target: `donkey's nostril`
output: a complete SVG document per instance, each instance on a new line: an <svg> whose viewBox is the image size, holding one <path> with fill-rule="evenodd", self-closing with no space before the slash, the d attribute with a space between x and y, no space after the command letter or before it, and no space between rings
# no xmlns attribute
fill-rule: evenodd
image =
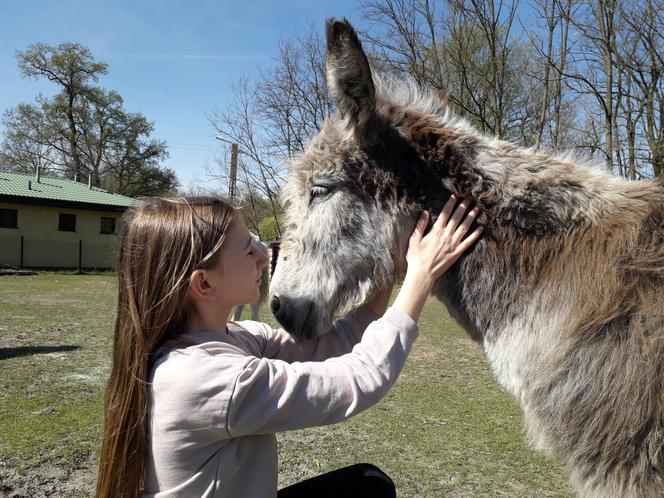
<svg viewBox="0 0 664 498"><path fill-rule="evenodd" d="M275 314L279 311L280 307L280 303L279 299L275 294L270 300L269 306L273 314Z"/></svg>

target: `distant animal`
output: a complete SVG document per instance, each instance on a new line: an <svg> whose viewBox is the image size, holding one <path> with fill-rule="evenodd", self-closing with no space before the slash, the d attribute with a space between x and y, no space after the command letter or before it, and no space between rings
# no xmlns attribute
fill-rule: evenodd
<svg viewBox="0 0 664 498"><path fill-rule="evenodd" d="M272 281L270 305L277 320L298 339L309 339L328 331L333 319L361 305L404 272L407 243L421 209L437 213L451 194L473 197L483 213L479 221L486 226L484 237L437 282L434 294L471 336L482 344L496 378L520 403L531 440L539 447L555 451L567 465L578 494L587 497L664 497L664 182L660 179L631 182L610 175L604 169L572 155L548 156L478 132L435 94L408 82L389 81L373 74L353 27L346 20L327 22L327 79L338 109L291 167L283 195L288 217L279 262Z"/></svg>

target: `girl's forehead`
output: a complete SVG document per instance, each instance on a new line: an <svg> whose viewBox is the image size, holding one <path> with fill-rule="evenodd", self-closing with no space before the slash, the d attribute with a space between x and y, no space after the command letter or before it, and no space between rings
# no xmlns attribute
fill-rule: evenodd
<svg viewBox="0 0 664 498"><path fill-rule="evenodd" d="M246 225L242 219L236 219L232 225L228 233L229 240L230 244L229 245L233 247L239 247L240 249L244 247L250 237L249 231Z"/></svg>

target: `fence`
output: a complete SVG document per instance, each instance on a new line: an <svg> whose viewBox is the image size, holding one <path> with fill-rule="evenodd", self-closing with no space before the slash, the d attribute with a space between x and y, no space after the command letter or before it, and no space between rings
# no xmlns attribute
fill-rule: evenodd
<svg viewBox="0 0 664 498"><path fill-rule="evenodd" d="M0 239L0 267L77 269L81 271L85 269L109 269L115 266L117 250L115 237L107 241L67 240L56 240L36 239L20 235L21 236Z"/></svg>

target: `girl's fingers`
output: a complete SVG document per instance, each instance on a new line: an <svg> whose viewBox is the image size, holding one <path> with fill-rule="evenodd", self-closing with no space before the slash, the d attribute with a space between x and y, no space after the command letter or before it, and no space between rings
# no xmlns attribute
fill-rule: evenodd
<svg viewBox="0 0 664 498"><path fill-rule="evenodd" d="M484 230L484 226L480 225L469 235L464 239L460 243L455 250L455 253L462 254L479 239Z"/></svg>
<svg viewBox="0 0 664 498"><path fill-rule="evenodd" d="M473 200L469 198L464 198L461 202L452 215L448 221L445 227L449 234L453 234L456 230L458 226L461 222L464 216L472 201Z"/></svg>
<svg viewBox="0 0 664 498"><path fill-rule="evenodd" d="M411 236L411 240L414 240L418 242L423 238L425 230L429 220L429 213L425 209L421 214L417 222L414 230Z"/></svg>
<svg viewBox="0 0 664 498"><path fill-rule="evenodd" d="M454 233L453 240L455 244L458 244L463 238L469 230L472 224L475 220L479 212L479 208L475 207L467 214L463 220L459 225Z"/></svg>
<svg viewBox="0 0 664 498"><path fill-rule="evenodd" d="M453 193L445 204L441 212L432 229L440 231L447 223L452 213L457 200L457 198Z"/></svg>

